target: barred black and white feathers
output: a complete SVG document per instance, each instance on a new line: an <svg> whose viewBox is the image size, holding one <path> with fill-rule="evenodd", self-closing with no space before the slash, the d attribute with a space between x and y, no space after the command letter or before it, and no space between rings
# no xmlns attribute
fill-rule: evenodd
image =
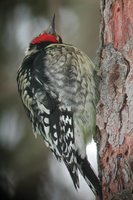
<svg viewBox="0 0 133 200"><path fill-rule="evenodd" d="M86 158L86 145L95 133L96 107L98 96L96 81L95 66L86 55L86 54L71 45L63 44L61 38L54 32L52 35L51 28L49 33L44 33L35 38L31 43L28 51L18 71L17 79L19 92L26 112L32 124L34 133L42 135L46 144L51 150L58 160L63 160L72 178L75 188L79 188L78 168L94 193L101 196L101 187L98 179Z"/></svg>

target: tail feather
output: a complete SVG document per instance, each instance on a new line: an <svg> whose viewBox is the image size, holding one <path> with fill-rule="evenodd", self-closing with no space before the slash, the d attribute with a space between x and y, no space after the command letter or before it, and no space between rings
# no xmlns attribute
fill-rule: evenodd
<svg viewBox="0 0 133 200"><path fill-rule="evenodd" d="M101 198L99 199L102 199L102 188L99 180L97 176L91 166L89 162L86 157L83 159L78 155L77 157L78 167L81 173L85 179L87 183L95 195L97 195Z"/></svg>
<svg viewBox="0 0 133 200"><path fill-rule="evenodd" d="M79 188L79 181L78 172L77 165L75 163L69 164L64 160L64 162L69 172L71 177L76 190Z"/></svg>

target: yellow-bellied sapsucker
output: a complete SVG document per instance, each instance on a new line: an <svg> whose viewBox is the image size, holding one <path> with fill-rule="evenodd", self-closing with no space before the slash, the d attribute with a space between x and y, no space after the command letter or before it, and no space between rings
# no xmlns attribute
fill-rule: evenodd
<svg viewBox="0 0 133 200"><path fill-rule="evenodd" d="M33 130L35 134L41 134L46 144L54 154L58 160L63 160L70 174L76 188L79 188L78 168L81 173L94 193L99 195L101 198L101 186L98 179L86 157L86 145L89 139L91 139L95 132L96 122L96 106L98 98L98 94L96 82L97 82L97 75L95 66L85 53L72 45L64 44L61 38L55 31L54 18L48 30L42 33L31 41L29 48L26 53L26 55L18 71L17 80L19 92L26 112L32 124Z"/></svg>

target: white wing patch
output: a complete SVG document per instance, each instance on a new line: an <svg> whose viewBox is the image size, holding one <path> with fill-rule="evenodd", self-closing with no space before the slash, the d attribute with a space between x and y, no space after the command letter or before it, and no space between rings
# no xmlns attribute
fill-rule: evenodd
<svg viewBox="0 0 133 200"><path fill-rule="evenodd" d="M62 158L67 167L72 179L75 186L77 189L79 186L79 182L77 166L76 151L75 143L74 132L73 118L73 114L70 107L61 106L59 109L60 109L60 127L62 138Z"/></svg>

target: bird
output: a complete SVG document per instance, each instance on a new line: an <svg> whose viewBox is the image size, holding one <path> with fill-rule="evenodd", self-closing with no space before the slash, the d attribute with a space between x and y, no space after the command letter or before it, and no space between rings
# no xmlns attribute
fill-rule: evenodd
<svg viewBox="0 0 133 200"><path fill-rule="evenodd" d="M97 68L85 53L73 45L64 43L60 35L56 33L55 26L55 14L47 30L44 31L32 39L27 50L26 51L25 56L17 72L17 82L19 94L26 113L31 122L33 131L35 135L40 134L43 138L46 145L52 152L58 161L63 161L67 168L72 179L74 185L77 190L79 187L79 170L94 194L102 199L102 189L100 181L87 158L86 149L87 144L91 141L96 131L96 107L99 97L98 84L99 84L97 72Z"/></svg>

